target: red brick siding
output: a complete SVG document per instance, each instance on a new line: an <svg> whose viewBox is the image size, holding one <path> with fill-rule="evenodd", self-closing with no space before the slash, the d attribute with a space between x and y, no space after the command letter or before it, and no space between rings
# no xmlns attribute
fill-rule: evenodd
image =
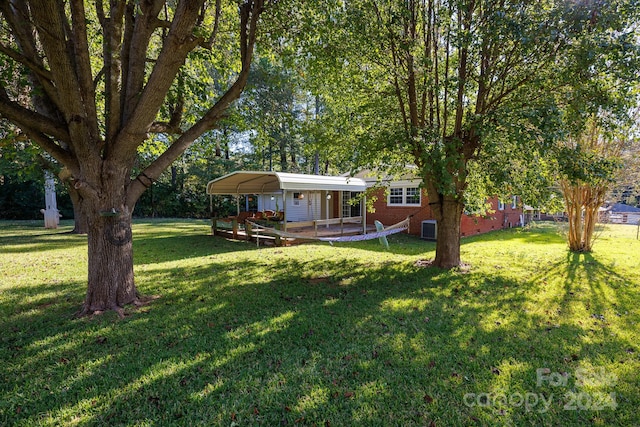
<svg viewBox="0 0 640 427"><path fill-rule="evenodd" d="M410 222L410 234L421 236L421 224L423 220L433 220L434 218L428 203L428 200L424 191L422 193L421 206L388 206L386 197L383 190L379 190L375 195L377 199L373 204L375 212L367 212L367 223L372 224L376 219L386 226L394 224L403 220L408 216L412 215ZM511 200L505 204L505 210L498 210L498 199L494 198L490 201L492 208L495 212L485 217L473 216L463 214L461 221L461 236L469 236L504 228L515 227L519 225L522 212L521 208L512 209L511 204Z"/></svg>

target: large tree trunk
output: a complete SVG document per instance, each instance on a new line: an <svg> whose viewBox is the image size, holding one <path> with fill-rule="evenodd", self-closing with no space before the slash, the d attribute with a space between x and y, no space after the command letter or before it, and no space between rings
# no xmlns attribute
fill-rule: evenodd
<svg viewBox="0 0 640 427"><path fill-rule="evenodd" d="M437 221L437 231L436 256L433 265L440 268L449 269L459 266L461 262L460 255L460 231L461 217L464 206L455 196L442 195L438 195L436 203L432 204L432 208Z"/></svg>
<svg viewBox="0 0 640 427"><path fill-rule="evenodd" d="M132 229L131 230L133 206L127 203L128 191L130 185L127 178L130 174L129 169L116 162L104 161L100 166L95 168L98 172L90 179L96 191L93 196L82 198L81 209L88 221L88 287L85 301L82 308L81 315L113 310L123 316L122 308L126 305L137 302L137 293L134 281L133 264Z"/></svg>
<svg viewBox="0 0 640 427"><path fill-rule="evenodd" d="M120 206L116 209L102 208L96 205L88 213L89 224L88 237L88 290L81 314L87 314L109 310L116 310L121 316L123 306L137 301L137 291L134 283L133 264L132 233L131 228L132 220L131 211L125 206Z"/></svg>

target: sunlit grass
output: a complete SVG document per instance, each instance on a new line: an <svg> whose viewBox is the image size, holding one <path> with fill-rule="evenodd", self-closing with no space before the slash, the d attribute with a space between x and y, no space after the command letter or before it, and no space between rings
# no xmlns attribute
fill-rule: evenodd
<svg viewBox="0 0 640 427"><path fill-rule="evenodd" d="M0 425L334 425L638 425L640 399L639 264L640 245L631 226L608 226L600 233L593 254L570 254L556 225L546 224L463 239L462 256L469 270L445 272L415 265L417 261L434 257L434 244L403 235L390 237L391 251L385 251L376 240L351 244L311 244L282 248L257 248L255 244L208 236L207 221L138 221L134 227L134 252L137 286L142 294L159 297L146 307L128 308L122 321L114 312L91 318L74 318L86 291L86 238L68 234L70 223L57 230L44 230L39 222L0 222L0 359ZM603 397L614 396L615 407Z"/></svg>

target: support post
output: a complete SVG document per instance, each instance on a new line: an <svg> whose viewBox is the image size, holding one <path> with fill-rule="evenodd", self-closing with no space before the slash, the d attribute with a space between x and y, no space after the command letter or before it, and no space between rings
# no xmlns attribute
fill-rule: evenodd
<svg viewBox="0 0 640 427"><path fill-rule="evenodd" d="M362 214L363 228L363 234L367 234L366 211L367 213L366 193L365 196L363 198L361 210L362 210Z"/></svg>
<svg viewBox="0 0 640 427"><path fill-rule="evenodd" d="M232 228L233 238L236 239L238 238L238 220L239 219L235 218L232 221Z"/></svg>
<svg viewBox="0 0 640 427"><path fill-rule="evenodd" d="M282 220L283 226L283 231L287 231L287 204L287 191L283 189L283 216Z"/></svg>

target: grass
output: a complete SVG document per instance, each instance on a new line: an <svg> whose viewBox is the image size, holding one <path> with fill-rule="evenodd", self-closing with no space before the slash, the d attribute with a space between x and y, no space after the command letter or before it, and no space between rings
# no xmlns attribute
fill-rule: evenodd
<svg viewBox="0 0 640 427"><path fill-rule="evenodd" d="M90 318L74 318L86 290L86 238L67 234L70 223L57 230L44 230L39 222L0 222L0 358L0 425L32 426L85 425L167 426L172 425L464 426L468 425L627 426L640 424L640 328L640 274L635 226L609 226L602 232L592 254L570 254L555 225L542 224L530 229L496 232L463 240L462 257L471 267L467 273L418 267L416 261L433 257L434 245L405 235L390 237L391 251L384 251L377 241L334 245L312 244L283 248L257 248L252 244L208 236L206 221L140 221L134 225L134 251L137 286L142 294L159 296L151 305L133 310L121 321L114 312Z"/></svg>

